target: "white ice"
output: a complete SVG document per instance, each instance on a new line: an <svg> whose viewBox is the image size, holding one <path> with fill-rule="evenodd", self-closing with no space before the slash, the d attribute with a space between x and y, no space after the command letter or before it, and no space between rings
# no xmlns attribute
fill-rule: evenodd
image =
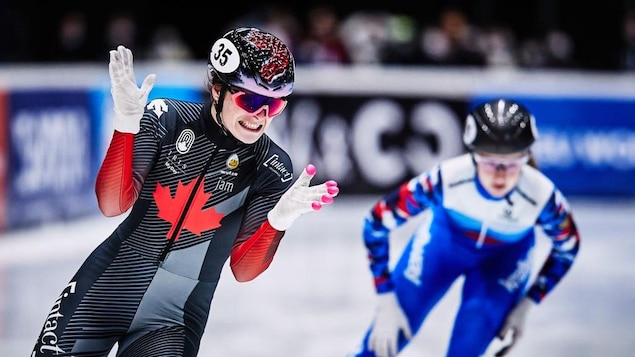
<svg viewBox="0 0 635 357"><path fill-rule="evenodd" d="M343 357L357 344L371 319L374 307L374 294L360 233L362 219L376 197L339 197L333 205L301 217L287 233L270 268L254 281L240 284L234 280L229 269L225 269L212 304L212 308L199 356L246 357ZM635 244L635 199L585 199L579 198L571 200L582 238L581 252L571 271L556 288L528 317L526 335L510 355L517 357L562 357L633 356L635 349ZM94 216L0 234L0 357L28 356L48 312L62 288L92 249L114 229L121 219ZM400 357L443 357L458 300L459 281L431 314L421 330ZM392 256L396 256L413 226L409 225L393 238ZM546 237L540 236L536 261L541 261L549 246ZM495 341L488 352L488 357L500 344Z"/></svg>

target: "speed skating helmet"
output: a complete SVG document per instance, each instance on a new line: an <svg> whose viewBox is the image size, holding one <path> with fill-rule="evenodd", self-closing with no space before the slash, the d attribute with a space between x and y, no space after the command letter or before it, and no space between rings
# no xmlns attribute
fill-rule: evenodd
<svg viewBox="0 0 635 357"><path fill-rule="evenodd" d="M501 99L496 99L479 104L467 115L463 137L464 144L471 151L504 154L527 151L538 137L537 129L534 116L521 104L513 100Z"/></svg>
<svg viewBox="0 0 635 357"><path fill-rule="evenodd" d="M267 32L254 28L243 27L231 30L224 35L213 44L210 50L208 58L208 78L209 84L214 83L214 78L224 84L233 86L265 96L279 98L286 97L293 92L295 69L293 55L287 46L277 37Z"/></svg>

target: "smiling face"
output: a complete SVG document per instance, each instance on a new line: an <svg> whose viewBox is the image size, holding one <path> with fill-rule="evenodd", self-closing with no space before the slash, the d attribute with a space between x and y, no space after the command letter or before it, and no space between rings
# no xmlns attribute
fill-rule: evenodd
<svg viewBox="0 0 635 357"><path fill-rule="evenodd" d="M267 105L263 105L252 113L237 105L231 92L227 91L224 96L221 117L222 123L225 127L235 138L244 143L251 144L255 142L262 136L274 117L280 114L282 110L278 111L277 115L270 116L270 111ZM212 88L212 94L214 101L218 101L221 85L214 85ZM212 115L215 116L215 106L211 106L213 111Z"/></svg>
<svg viewBox="0 0 635 357"><path fill-rule="evenodd" d="M528 154L525 152L518 152L520 153L504 154L474 153L473 157L476 164L476 171L480 182L490 195L497 197L503 197L509 193L516 185L519 179L522 167L528 162Z"/></svg>

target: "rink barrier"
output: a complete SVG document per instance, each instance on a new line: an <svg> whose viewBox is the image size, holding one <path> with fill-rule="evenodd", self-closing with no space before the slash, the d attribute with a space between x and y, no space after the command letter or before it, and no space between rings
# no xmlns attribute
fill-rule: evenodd
<svg viewBox="0 0 635 357"><path fill-rule="evenodd" d="M290 153L296 169L313 162L319 169L315 181L330 178L338 181L342 194L381 194L444 159L464 152L461 136L464 115L474 104L486 99L502 96L523 101L536 115L540 138L534 149L541 168L568 195L635 197L635 74L498 70L380 67L298 67L294 94L286 111L272 122L268 134ZM0 66L0 231L97 213L94 186L95 176L112 133L112 106L107 67L102 65ZM139 81L150 72L160 75L149 99L164 97L201 101L207 96L202 87L205 74L202 63L148 63L139 63L135 69Z"/></svg>

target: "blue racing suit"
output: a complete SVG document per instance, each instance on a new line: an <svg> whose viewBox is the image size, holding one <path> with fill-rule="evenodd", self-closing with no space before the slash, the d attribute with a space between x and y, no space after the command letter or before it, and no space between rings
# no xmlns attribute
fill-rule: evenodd
<svg viewBox="0 0 635 357"><path fill-rule="evenodd" d="M377 293L394 292L408 320L412 333L416 334L431 310L459 277L464 277L461 300L447 351L447 357L466 357L482 355L501 327L508 313L522 297L526 296L538 303L553 289L570 268L577 254L580 240L568 202L550 179L536 169L528 165L523 166L517 186L503 198L494 198L479 183L471 153L445 161L405 183L376 203L364 222L363 236ZM391 272L389 268L389 236L392 231L429 208L429 214L410 239ZM532 249L535 245L535 226L540 226L552 242L552 249L533 282L529 282L532 269ZM376 356L367 346L372 325L366 333L358 350L350 356ZM399 341L399 351L405 347L408 342L402 335Z"/></svg>

